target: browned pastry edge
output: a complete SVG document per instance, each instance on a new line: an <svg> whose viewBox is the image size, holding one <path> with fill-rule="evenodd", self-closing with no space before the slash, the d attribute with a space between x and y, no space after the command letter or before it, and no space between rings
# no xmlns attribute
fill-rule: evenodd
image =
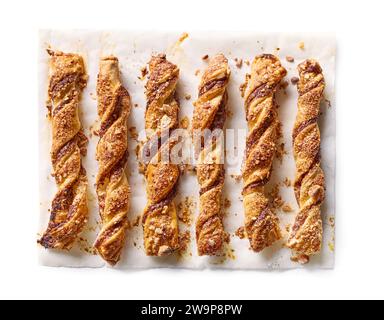
<svg viewBox="0 0 384 320"><path fill-rule="evenodd" d="M230 70L228 66L228 62L224 55L218 54L211 59L207 68L203 74L200 82L198 98L195 104L192 127L197 139L197 145L199 152L199 157L197 167L197 175L200 188L200 197L199 214L196 223L196 236L198 252L199 255L216 255L222 248L225 236L222 218L221 201L222 203L222 191L224 183L224 165L222 161L222 144L215 140L220 138L215 136L215 130L223 130L226 114L227 91L226 89L230 75ZM206 128L210 131L205 132Z"/></svg>
<svg viewBox="0 0 384 320"><path fill-rule="evenodd" d="M246 151L245 160L243 168L243 179L244 183L243 194L243 200L245 211L245 230L250 242L251 247L254 251L258 252L271 245L277 240L281 238L281 233L278 219L270 207L269 200L264 193L264 186L269 181L272 170L272 165L277 143L277 131L279 123L275 98L275 93L282 78L286 75L286 71L282 66L278 58L270 54L263 54L255 58L252 64L251 75L245 94L245 101L246 115L249 131L246 142Z"/></svg>
<svg viewBox="0 0 384 320"><path fill-rule="evenodd" d="M298 111L293 131L293 144L294 156L296 164L296 176L294 186L295 194L300 210L297 215L289 237L287 245L292 249L295 255L306 257L317 253L321 250L322 238L322 224L320 207L325 198L325 187L324 174L320 166L320 130L317 122L320 112L320 104L325 86L325 83L321 68L317 61L309 59L301 63L298 67L299 74L298 91L299 95L298 102Z"/></svg>
<svg viewBox="0 0 384 320"><path fill-rule="evenodd" d="M86 85L87 78L82 57L76 54L47 50L50 57L50 70L47 106L50 112L52 123L52 135L51 158L53 172L58 190L52 202L50 219L46 230L38 242L46 248L65 249L70 249L86 223L88 214L87 203L87 183L86 172L82 165L81 155L85 155L87 139L83 133L79 117L79 106L83 89Z"/></svg>
<svg viewBox="0 0 384 320"><path fill-rule="evenodd" d="M173 130L178 127L178 115L179 105L175 98L175 92L176 86L179 76L179 71L178 67L167 60L165 54L153 55L149 63L149 79L146 85L147 104L145 118L145 125L148 140L147 145L151 145L155 141L161 141L160 146L151 160L146 164L145 171L145 175L147 183L147 204L143 214L142 221L144 233L144 245L147 256L162 256L170 254L179 248L179 240L178 225L176 207L173 199L179 175L179 169L177 164L174 164L163 158L169 156L173 146L177 142L172 135ZM166 142L159 138L170 137ZM150 149L150 146L144 148Z"/></svg>
<svg viewBox="0 0 384 320"><path fill-rule="evenodd" d="M123 86L120 79L119 64L117 57L109 56L100 60L97 84L98 110L98 114L101 122L99 132L100 139L97 146L96 153L96 158L99 164L99 169L96 181L96 188L98 199L102 227L95 242L94 246L100 256L111 265L115 265L119 260L125 241L128 222L127 217L130 201L130 189L125 171L128 143L127 138L128 132L127 125L127 121L131 108L131 103L129 93Z"/></svg>

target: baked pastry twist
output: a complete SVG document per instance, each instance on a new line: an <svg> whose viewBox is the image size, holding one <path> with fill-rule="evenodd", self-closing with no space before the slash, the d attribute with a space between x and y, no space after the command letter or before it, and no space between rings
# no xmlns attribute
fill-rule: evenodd
<svg viewBox="0 0 384 320"><path fill-rule="evenodd" d="M98 109L98 114L101 120L99 134L100 139L97 146L96 153L96 158L99 164L99 169L96 181L96 188L102 225L94 246L100 256L110 264L113 265L119 261L121 252L125 241L126 229L128 224L127 215L130 203L130 189L125 171L125 167L128 153L127 151L128 143L127 138L128 132L127 125L127 121L131 108L131 103L129 94L122 84L119 73L119 62L115 56L102 58L99 65L99 71L97 83Z"/></svg>
<svg viewBox="0 0 384 320"><path fill-rule="evenodd" d="M296 174L294 186L295 194L300 210L295 220L288 242L288 246L296 253L300 255L309 256L317 253L321 250L322 236L322 224L320 207L324 199L325 193L325 186L324 175L320 165L320 131L317 123L320 111L320 104L325 86L325 82L320 65L314 60L306 60L298 66L299 75L298 90L299 95L298 102L298 111L293 132L293 149L296 166Z"/></svg>
<svg viewBox="0 0 384 320"><path fill-rule="evenodd" d="M243 201L245 209L245 230L250 242L251 247L254 251L258 252L269 246L281 237L278 219L271 209L269 204L269 200L264 193L264 186L269 180L272 169L272 165L276 147L277 133L279 122L277 114L277 108L275 100L275 93L282 78L286 75L286 71L282 66L278 58L270 54L263 54L254 58L251 69L251 76L245 94L245 101L246 117L249 131L246 141L246 156L243 169L243 179L244 183L243 194Z"/></svg>
<svg viewBox="0 0 384 320"><path fill-rule="evenodd" d="M220 54L212 58L202 77L199 87L198 99L194 104L194 110L192 127L198 143L199 157L197 167L197 175L200 188L200 197L199 214L196 224L196 234L198 253L200 255L213 255L221 250L223 243L225 234L222 221L221 202L221 198L224 181L224 168L222 150L222 144L217 134L222 135L226 114L227 91L226 89L230 75L230 70L228 66L228 62L224 55ZM214 130L221 130L215 134Z"/></svg>
<svg viewBox="0 0 384 320"><path fill-rule="evenodd" d="M172 132L178 125L178 115L179 105L175 98L175 91L179 76L179 67L166 60L164 53L152 57L149 63L149 79L146 85L147 106L145 117L145 125L148 141L144 147L144 153L152 150L153 156L146 165L145 174L147 185L147 204L143 214L142 220L144 232L144 244L147 256L162 256L170 254L179 248L178 227L176 208L174 201L175 190L179 175L179 167L169 159L172 148L178 141L172 136Z"/></svg>
<svg viewBox="0 0 384 320"><path fill-rule="evenodd" d="M83 133L79 117L79 106L83 89L86 85L87 78L82 57L76 54L47 50L51 57L47 106L50 111L52 123L52 135L51 158L53 173L58 189L52 202L50 220L47 228L43 235L38 241L44 248L70 249L78 235L82 230L87 220L87 179L85 170L82 165L81 155L85 155L87 139Z"/></svg>

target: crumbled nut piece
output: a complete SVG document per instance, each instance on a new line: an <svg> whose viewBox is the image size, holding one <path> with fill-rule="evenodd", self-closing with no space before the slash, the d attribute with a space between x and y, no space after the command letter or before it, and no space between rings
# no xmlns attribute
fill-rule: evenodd
<svg viewBox="0 0 384 320"><path fill-rule="evenodd" d="M291 78L291 82L294 86L295 85L299 82L299 78L295 76Z"/></svg>
<svg viewBox="0 0 384 320"><path fill-rule="evenodd" d="M190 100L191 99L191 95L189 94L185 94L184 97L186 100Z"/></svg>
<svg viewBox="0 0 384 320"><path fill-rule="evenodd" d="M188 128L189 124L189 120L187 116L185 116L180 120L180 124L181 128L186 129Z"/></svg>
<svg viewBox="0 0 384 320"><path fill-rule="evenodd" d="M202 60L207 60L209 57L208 53L207 55L206 53L202 58Z"/></svg>
<svg viewBox="0 0 384 320"><path fill-rule="evenodd" d="M303 41L299 42L298 47L300 48L298 49L304 50L305 46Z"/></svg>
<svg viewBox="0 0 384 320"><path fill-rule="evenodd" d="M289 204L284 204L282 207L282 211L288 213L288 212L292 212L293 210Z"/></svg>
<svg viewBox="0 0 384 320"><path fill-rule="evenodd" d="M244 62L248 67L250 65L250 61L249 60L245 60Z"/></svg>
<svg viewBox="0 0 384 320"><path fill-rule="evenodd" d="M195 76L198 76L200 72L200 69L197 69L195 72Z"/></svg>
<svg viewBox="0 0 384 320"><path fill-rule="evenodd" d="M228 110L227 108L226 113L227 118L231 118L233 116L233 112L229 109Z"/></svg>
<svg viewBox="0 0 384 320"><path fill-rule="evenodd" d="M294 58L291 56L286 56L286 61L292 63L294 62Z"/></svg>
<svg viewBox="0 0 384 320"><path fill-rule="evenodd" d="M144 80L145 78L148 73L148 71L147 66L145 66L141 68L141 78L139 79Z"/></svg>
<svg viewBox="0 0 384 320"><path fill-rule="evenodd" d="M135 102L134 107L137 108L138 106L137 102L136 104Z"/></svg>
<svg viewBox="0 0 384 320"><path fill-rule="evenodd" d="M243 239L246 237L245 230L244 226L242 226L238 228L235 232L235 234L238 238Z"/></svg>
<svg viewBox="0 0 384 320"><path fill-rule="evenodd" d="M235 64L237 68L241 68L242 66L243 60L240 58L235 58L234 61L235 59Z"/></svg>

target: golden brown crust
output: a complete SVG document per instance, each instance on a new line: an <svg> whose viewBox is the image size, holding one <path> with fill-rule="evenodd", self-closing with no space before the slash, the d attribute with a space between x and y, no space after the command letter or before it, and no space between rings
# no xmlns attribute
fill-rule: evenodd
<svg viewBox="0 0 384 320"><path fill-rule="evenodd" d="M97 86L98 108L98 114L101 122L99 133L100 139L97 146L96 153L96 158L99 165L99 169L96 181L96 188L102 225L94 246L100 256L110 264L113 265L118 262L125 242L127 223L128 225L127 214L129 209L130 199L130 189L125 171L128 144L127 137L128 132L127 125L127 121L131 108L131 103L129 94L122 84L119 73L119 63L117 58L111 56L100 59Z"/></svg>
<svg viewBox="0 0 384 320"><path fill-rule="evenodd" d="M179 169L177 164L173 164L161 155L169 156L169 151L176 142L171 135L172 131L178 126L178 115L179 105L175 98L175 90L179 75L179 70L177 66L166 60L166 56L162 53L151 58L149 65L149 79L146 85L147 107L145 117L145 126L147 131L148 145L162 137L169 135L170 138L161 145L154 156L146 166L145 171L145 175L147 183L147 197L148 201L143 214L142 220L144 232L144 244L147 255L154 256L161 256L170 254L179 248L178 229L178 224L175 204L173 200L179 175Z"/></svg>
<svg viewBox="0 0 384 320"><path fill-rule="evenodd" d="M79 117L79 107L82 91L86 84L87 78L82 57L76 54L48 51L50 57L50 72L48 94L48 108L50 112L52 123L52 135L51 158L53 169L53 174L55 178L58 190L52 202L50 221L46 230L43 235L37 242L46 248L70 249L78 235L82 230L87 220L88 211L87 206L87 180L85 170L82 165L81 155L84 155L87 139L83 134Z"/></svg>
<svg viewBox="0 0 384 320"><path fill-rule="evenodd" d="M230 70L228 66L228 62L224 55L218 54L210 60L209 64L202 77L199 87L199 92L198 99L195 104L192 127L197 138L197 146L200 150L197 168L197 175L200 188L200 197L199 214L196 224L196 235L198 251L198 255L213 255L217 253L221 250L224 240L225 234L222 221L221 202L221 198L224 181L224 166L222 160L222 143L212 133L217 129L223 130L226 112L227 92L226 88L230 77ZM204 134L205 129L209 129L208 134ZM201 139L203 134L205 139Z"/></svg>
<svg viewBox="0 0 384 320"><path fill-rule="evenodd" d="M270 207L268 199L264 193L264 186L269 180L272 169L272 164L276 147L277 133L279 122L277 115L277 109L275 99L275 93L282 78L286 75L286 71L282 66L278 58L270 54L263 54L255 58L252 64L251 75L245 94L245 102L246 114L249 132L247 137L246 146L246 155L243 170L243 179L244 183L243 194L243 200L245 211L245 230L250 242L251 247L254 251L258 252L269 246L282 237L281 236L278 219Z"/></svg>
<svg viewBox="0 0 384 320"><path fill-rule="evenodd" d="M298 103L298 111L293 132L293 138L294 156L296 164L296 176L294 186L296 198L300 208L288 240L288 245L296 254L308 256L318 253L321 249L322 237L322 224L320 206L324 200L325 188L324 174L320 166L320 131L317 123L320 111L320 104L325 86L325 82L320 65L314 60L306 60L298 66L300 79L298 83L298 90L299 94Z"/></svg>

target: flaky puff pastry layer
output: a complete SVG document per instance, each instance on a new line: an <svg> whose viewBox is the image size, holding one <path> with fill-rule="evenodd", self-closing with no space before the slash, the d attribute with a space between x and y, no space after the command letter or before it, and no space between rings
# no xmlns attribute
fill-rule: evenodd
<svg viewBox="0 0 384 320"><path fill-rule="evenodd" d="M313 60L307 60L298 65L299 77L299 81L297 86L299 95L298 102L298 111L293 132L293 148L296 167L296 174L294 186L295 194L300 210L296 217L287 245L293 250L295 255L302 256L306 258L317 253L321 250L322 238L322 224L320 207L325 198L325 188L324 173L320 166L320 130L317 122L320 112L320 104L325 86L325 83L321 68L317 61Z"/></svg>
<svg viewBox="0 0 384 320"><path fill-rule="evenodd" d="M83 133L79 117L79 106L83 89L86 85L87 78L82 57L76 54L47 50L50 56L48 98L47 105L52 123L52 135L51 158L53 173L58 189L52 202L50 219L46 230L38 242L46 248L65 249L70 249L86 223L88 214L87 203L87 183L86 172L82 165L82 155L85 155L87 139Z"/></svg>
<svg viewBox="0 0 384 320"><path fill-rule="evenodd" d="M208 66L202 76L199 88L198 98L194 105L194 112L192 125L196 149L199 153L197 167L197 176L200 187L200 194L199 213L196 224L196 236L198 252L199 255L216 255L222 248L225 236L222 218L222 210L221 206L224 181L223 136L223 130L226 114L227 90L227 86L230 76L230 71L227 60L224 55L219 54L210 59Z"/></svg>
<svg viewBox="0 0 384 320"><path fill-rule="evenodd" d="M245 101L246 117L249 130L246 141L246 152L243 170L243 179L244 183L243 192L243 200L245 211L245 228L246 234L249 239L251 247L254 251L258 252L271 245L277 240L281 238L281 233L277 216L273 213L269 205L269 201L264 192L264 187L271 177L273 159L276 151L277 133L279 122L277 114L277 106L275 100L275 93L281 81L286 74L286 70L282 66L278 58L270 54L263 54L255 58L252 64L250 77L245 94Z"/></svg>
<svg viewBox="0 0 384 320"><path fill-rule="evenodd" d="M127 120L131 110L131 100L128 92L123 86L120 78L119 63L117 57L109 56L100 60L97 84L98 114L100 119L99 140L96 151L96 157L99 167L96 183L96 189L98 198L100 215L102 226L95 242L94 246L100 256L111 265L116 264L119 260L125 241L126 231L128 224L127 216L130 203L130 189L125 171L127 157L128 137Z"/></svg>
<svg viewBox="0 0 384 320"><path fill-rule="evenodd" d="M178 115L179 105L175 98L175 91L179 76L179 68L167 60L163 53L152 57L149 63L149 79L146 85L147 106L145 117L145 126L148 140L144 149L150 150L152 145L161 146L155 149L155 153L145 167L145 174L147 185L147 204L143 214L142 221L144 233L144 245L147 256L161 256L168 255L179 249L179 237L176 207L173 199L175 194L176 185L179 177L179 167L170 160L170 153L177 140L173 138L172 133L178 126Z"/></svg>

